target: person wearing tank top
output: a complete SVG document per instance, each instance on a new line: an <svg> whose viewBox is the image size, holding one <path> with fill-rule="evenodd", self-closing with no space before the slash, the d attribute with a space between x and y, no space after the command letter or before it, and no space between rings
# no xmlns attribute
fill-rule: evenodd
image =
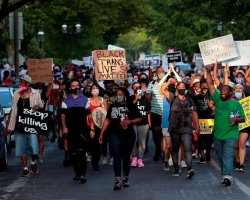
<svg viewBox="0 0 250 200"><path fill-rule="evenodd" d="M89 148L92 158L91 163L92 161L92 166L94 170L98 170L99 168L99 162L101 155L101 149L102 147L98 140L101 130L95 123L93 119L89 119L90 127L90 135ZM91 94L91 98L88 99L90 105L90 109L91 113L92 114L95 109L101 107L105 109L107 111L108 104L107 106L107 101L103 98L99 96L99 87L95 84L93 84L90 89Z"/></svg>

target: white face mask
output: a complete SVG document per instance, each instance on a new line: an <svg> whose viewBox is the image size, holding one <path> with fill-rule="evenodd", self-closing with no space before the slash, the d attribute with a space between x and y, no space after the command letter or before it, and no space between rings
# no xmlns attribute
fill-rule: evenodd
<svg viewBox="0 0 250 200"><path fill-rule="evenodd" d="M235 92L235 96L237 99L241 99L243 95L241 92Z"/></svg>
<svg viewBox="0 0 250 200"><path fill-rule="evenodd" d="M98 96L99 94L99 89L93 89L92 92L93 97L94 96Z"/></svg>

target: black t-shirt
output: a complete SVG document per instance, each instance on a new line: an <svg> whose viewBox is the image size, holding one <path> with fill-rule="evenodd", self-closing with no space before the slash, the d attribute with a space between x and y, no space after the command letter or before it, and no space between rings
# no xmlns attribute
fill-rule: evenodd
<svg viewBox="0 0 250 200"><path fill-rule="evenodd" d="M193 101L197 108L197 111L199 119L212 119L212 115L211 117L212 112L210 108L208 106L209 100L210 102L210 97L209 95L205 95L205 96L201 94L200 95L192 96Z"/></svg>
<svg viewBox="0 0 250 200"><path fill-rule="evenodd" d="M17 119L16 121L18 122L19 117L22 116L23 110L25 108L30 108L30 102L29 98L19 98L17 105ZM18 123L16 123L15 129L21 132L28 133L30 132L25 132L25 131L22 126L22 124Z"/></svg>
<svg viewBox="0 0 250 200"><path fill-rule="evenodd" d="M140 124L137 125L144 125L148 124L148 116L150 112L151 106L150 102L148 101L147 100L144 95L143 97L142 95L142 99L138 100L135 104L140 112L141 115L143 120Z"/></svg>
<svg viewBox="0 0 250 200"><path fill-rule="evenodd" d="M189 134L193 134L192 114L193 111L196 111L196 107L192 99L188 97L187 96L184 100L180 100L178 97L174 97L174 96L172 93L170 102L171 106L170 115L169 132L172 133Z"/></svg>
<svg viewBox="0 0 250 200"><path fill-rule="evenodd" d="M120 123L120 122L126 118L126 114L129 120L132 120L136 118L141 118L140 112L139 111L136 105L131 103L127 104L122 104L122 105L115 102L114 104L110 105L110 107L108 109L107 116L106 118L111 120L109 127L111 129L109 129L111 134L133 133L134 133L133 125L128 125L128 127L127 129L123 129Z"/></svg>

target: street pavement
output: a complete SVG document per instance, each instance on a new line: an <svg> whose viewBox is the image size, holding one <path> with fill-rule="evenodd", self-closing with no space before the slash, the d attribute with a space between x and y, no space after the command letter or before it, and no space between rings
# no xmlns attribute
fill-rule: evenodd
<svg viewBox="0 0 250 200"><path fill-rule="evenodd" d="M195 176L190 180L186 180L186 170L182 168L182 174L178 177L172 177L170 172L163 172L163 162L154 162L152 158L154 150L153 144L150 143L149 153L145 156L144 160L145 168L135 168L131 169L130 182L131 186L128 188L124 188L120 191L113 191L114 175L112 166L108 165L102 165L100 171L94 171L89 163L88 165L87 176L87 181L84 185L72 180L74 174L72 167L63 167L62 162L64 155L63 151L58 148L56 144L45 141L44 163L39 165L40 171L38 175L29 178L21 177L22 168L19 159L13 155L14 151L9 156L9 168L5 171L0 173L0 200L81 200L111 199L128 200L169 200L173 199L177 200L181 199L190 200L203 200L207 199L220 200L230 200L239 199L243 200L250 199L250 163L246 162L245 173L234 172L235 179L234 184L230 187L221 186L221 178L215 152L212 153L212 162L209 164L198 164L198 160L194 160L193 165L196 172Z"/></svg>

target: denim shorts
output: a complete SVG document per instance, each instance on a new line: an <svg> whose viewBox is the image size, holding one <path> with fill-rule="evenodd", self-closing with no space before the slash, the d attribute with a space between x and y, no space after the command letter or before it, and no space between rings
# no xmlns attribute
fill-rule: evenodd
<svg viewBox="0 0 250 200"><path fill-rule="evenodd" d="M15 131L15 148L16 156L21 156L30 154L33 155L38 155L38 148L39 150L38 143L38 138L36 134L29 134L21 133L17 131Z"/></svg>

